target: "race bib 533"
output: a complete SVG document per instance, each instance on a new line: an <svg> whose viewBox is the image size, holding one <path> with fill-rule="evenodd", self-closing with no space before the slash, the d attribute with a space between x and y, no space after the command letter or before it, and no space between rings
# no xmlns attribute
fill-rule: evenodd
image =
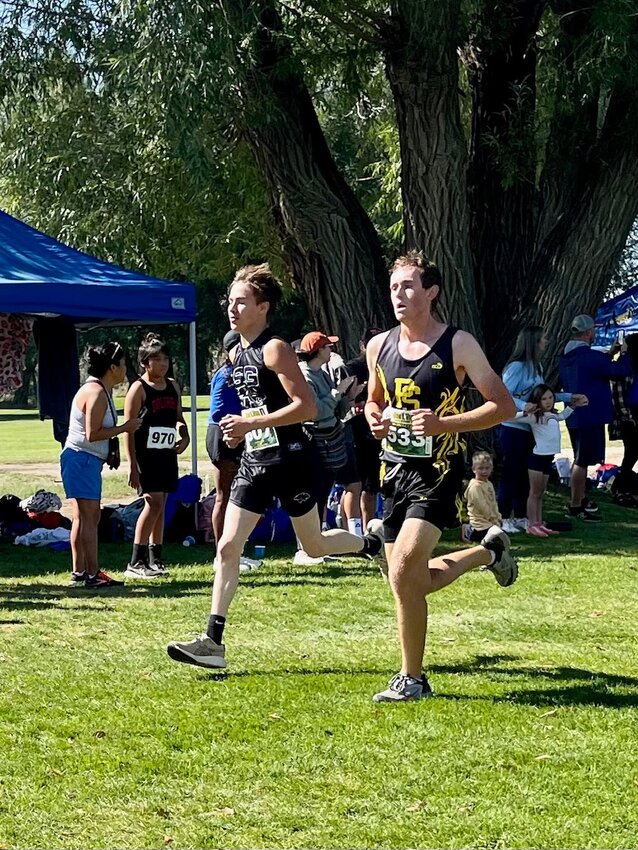
<svg viewBox="0 0 638 850"><path fill-rule="evenodd" d="M389 414L391 423L387 436L383 442L383 449L405 457L422 458L432 457L432 436L415 435L412 429L412 417L410 411L390 407ZM389 415L387 410L384 415Z"/></svg>

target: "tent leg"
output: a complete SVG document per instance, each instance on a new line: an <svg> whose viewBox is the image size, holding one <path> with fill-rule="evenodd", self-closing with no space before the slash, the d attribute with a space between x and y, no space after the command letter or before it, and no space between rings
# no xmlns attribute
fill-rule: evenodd
<svg viewBox="0 0 638 850"><path fill-rule="evenodd" d="M191 413L191 426L190 430L191 444L191 467L193 475L197 475L198 468L197 418L197 374L196 351L196 322L189 323L189 357L190 379Z"/></svg>

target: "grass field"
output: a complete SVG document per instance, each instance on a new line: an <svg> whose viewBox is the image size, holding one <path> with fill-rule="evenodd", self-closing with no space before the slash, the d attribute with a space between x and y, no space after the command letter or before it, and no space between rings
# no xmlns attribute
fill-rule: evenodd
<svg viewBox="0 0 638 850"><path fill-rule="evenodd" d="M209 607L210 553L202 548L168 547L173 573L163 584L132 584L109 594L65 589L67 556L0 545L0 751L0 846L20 848L209 848L608 847L635 847L638 830L638 622L636 615L637 569L633 515L604 504L606 523L553 541L518 539L521 567L519 582L508 591L498 588L489 574L471 574L431 600L428 670L437 697L417 704L378 707L369 699L397 668L396 638L391 598L374 565L348 560L328 567L292 568L289 551L270 547L264 570L243 577L226 635L231 671L224 677L169 661L164 644L202 629ZM121 567L129 550L104 546L104 566Z"/></svg>
<svg viewBox="0 0 638 850"><path fill-rule="evenodd" d="M11 492L23 499L41 487L64 497L58 468L54 472L38 469L33 465L58 464L61 446L53 439L52 421L40 421L37 410L0 408L0 464L19 464L24 468L0 471L0 495ZM209 397L199 395L197 421L197 448L203 476L210 471L210 463L205 450L205 438L208 416ZM127 474L105 470L103 476L103 497L108 500L130 496L131 492L127 485ZM180 461L180 468L190 472L190 447ZM184 397L183 402L186 418L190 428L190 397ZM121 414L123 407L123 398L116 398L116 404ZM121 441L121 450L124 458L123 440Z"/></svg>
<svg viewBox="0 0 638 850"><path fill-rule="evenodd" d="M202 630L210 606L210 550L167 546L172 576L161 583L131 584L108 594L66 589L68 555L0 545L0 848L413 848L625 848L638 846L638 653L636 515L601 498L604 523L547 541L516 536L522 573L514 588L499 589L489 574L473 573L432 598L427 669L436 697L415 705L374 705L370 698L397 669L398 655L392 601L375 565L351 559L313 568L292 567L290 547L269 547L264 569L242 577L227 629L229 674L219 675L171 662L164 645ZM41 486L60 490L53 473L39 474L35 464L56 463L58 452L48 421L0 410L0 463L24 463L24 469L0 472L0 491L26 495ZM128 559L128 546L102 546L102 566L117 573ZM127 491L125 475L108 473L104 483L106 499ZM550 514L560 515L566 491L552 496ZM206 415L202 410L199 447L202 458ZM440 550L456 548L454 536L447 535Z"/></svg>

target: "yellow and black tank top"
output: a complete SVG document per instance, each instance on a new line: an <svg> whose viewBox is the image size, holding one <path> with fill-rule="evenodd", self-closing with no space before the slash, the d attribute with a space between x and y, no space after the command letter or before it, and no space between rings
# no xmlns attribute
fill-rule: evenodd
<svg viewBox="0 0 638 850"><path fill-rule="evenodd" d="M407 360L399 353L400 325L389 332L381 347L377 360L376 371L383 388L384 397L389 409L383 414L392 418L388 437L383 442L383 458L388 464L413 463L443 466L455 456L464 453L465 443L460 434L454 433L424 437L415 435L411 429L409 411L428 408L441 417L458 414L465 410L465 390L459 385L455 374L452 347L452 340L458 329L453 327L448 327L425 355L417 360Z"/></svg>

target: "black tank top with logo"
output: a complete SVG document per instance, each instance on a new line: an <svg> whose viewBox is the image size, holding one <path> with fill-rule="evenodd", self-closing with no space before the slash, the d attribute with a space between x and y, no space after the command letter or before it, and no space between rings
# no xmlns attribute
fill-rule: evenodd
<svg viewBox="0 0 638 850"><path fill-rule="evenodd" d="M264 365L263 347L273 338L277 338L270 328L266 328L248 347L244 348L239 345L235 348L232 372L232 381L238 393L242 408L242 414L249 417L251 411L255 411L254 415L273 413L288 405L291 401L275 372ZM255 430L247 434L242 458L244 462L265 466L276 464L290 457L291 453L299 452L310 444L300 423L291 425Z"/></svg>
<svg viewBox="0 0 638 850"><path fill-rule="evenodd" d="M177 441L177 427L178 396L173 382L167 379L165 388L160 390L152 386L139 377L144 390L145 398L141 409L146 411L142 419L142 425L134 434L136 455L145 456L147 452L152 451L152 457L159 461L165 453L169 452L174 456L174 447Z"/></svg>
<svg viewBox="0 0 638 850"><path fill-rule="evenodd" d="M452 341L458 329L453 327L448 327L425 355L417 360L407 360L399 353L400 325L389 332L381 347L376 364L376 371L383 388L385 401L390 409L385 415L391 414L391 424L388 436L383 442L383 459L390 463L411 463L444 466L465 450L465 442L458 433L453 433L424 437L414 435L411 429L409 411L428 408L441 417L458 414L465 410L465 392L458 383L454 368Z"/></svg>

